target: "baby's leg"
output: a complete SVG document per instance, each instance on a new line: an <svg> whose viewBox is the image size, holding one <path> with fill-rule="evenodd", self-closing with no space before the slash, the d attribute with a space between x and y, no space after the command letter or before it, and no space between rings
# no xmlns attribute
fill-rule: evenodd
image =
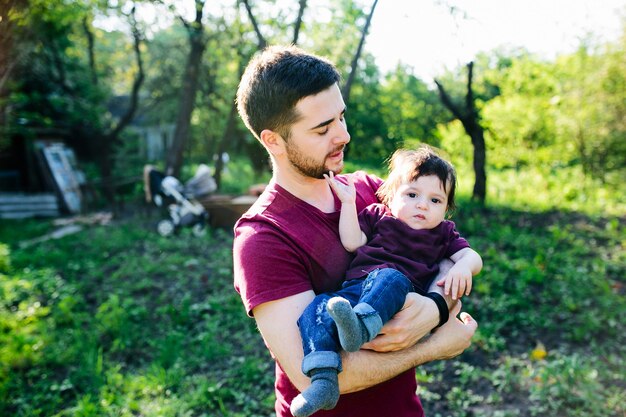
<svg viewBox="0 0 626 417"><path fill-rule="evenodd" d="M335 407L339 398L338 373L337 369L331 368L321 368L310 371L311 385L294 399L291 404L290 410L294 417L306 417L320 410L328 410Z"/></svg>
<svg viewBox="0 0 626 417"><path fill-rule="evenodd" d="M376 337L384 324L396 314L404 304L407 295L413 287L409 279L395 269L385 268L371 272L363 282L361 295L356 306L352 308L347 300L337 297L333 297L328 301L327 308L329 314L335 322L340 342L344 349L351 352L359 350L362 345Z"/></svg>
<svg viewBox="0 0 626 417"><path fill-rule="evenodd" d="M345 299L340 297L334 297L328 301L327 308L329 314L336 323L339 340L343 349L349 352L354 352L359 350L362 345L376 336L382 327L382 322L378 313L370 307L368 311L363 311L364 305L359 304L353 309L349 302ZM356 313L366 313L359 315Z"/></svg>
<svg viewBox="0 0 626 417"><path fill-rule="evenodd" d="M337 352L329 351L313 351L305 356L302 363L302 372L311 378L311 385L304 391L294 398L290 406L291 413L296 417L306 417L320 410L328 410L334 408L339 398L338 373L341 372L341 358Z"/></svg>

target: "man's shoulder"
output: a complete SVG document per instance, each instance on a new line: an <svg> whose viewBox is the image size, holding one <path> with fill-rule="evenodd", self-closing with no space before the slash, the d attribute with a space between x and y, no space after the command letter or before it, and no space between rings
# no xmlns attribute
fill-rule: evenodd
<svg viewBox="0 0 626 417"><path fill-rule="evenodd" d="M240 218L235 225L235 238L258 239L262 240L269 236L279 237L281 241L287 236L297 233L299 224L302 216L301 215L306 208L303 202L283 189L275 183L270 183L256 201Z"/></svg>

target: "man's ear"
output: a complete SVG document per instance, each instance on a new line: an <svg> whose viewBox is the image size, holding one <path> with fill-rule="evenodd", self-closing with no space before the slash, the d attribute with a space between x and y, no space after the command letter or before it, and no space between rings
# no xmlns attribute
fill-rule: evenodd
<svg viewBox="0 0 626 417"><path fill-rule="evenodd" d="M274 156L279 155L284 152L284 141L282 137L277 132L267 129L266 129L261 132L260 136L261 142L268 152Z"/></svg>

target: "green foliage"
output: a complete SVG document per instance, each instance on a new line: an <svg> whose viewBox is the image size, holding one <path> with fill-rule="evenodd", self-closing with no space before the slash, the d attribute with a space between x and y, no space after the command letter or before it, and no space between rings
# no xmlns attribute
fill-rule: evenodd
<svg viewBox="0 0 626 417"><path fill-rule="evenodd" d="M472 194L472 147L459 122L450 122L433 89L402 65L390 74L381 74L369 54L363 55L347 112L352 139L346 171L365 168L384 177L383 160L397 147L426 142L442 148L458 169L461 200L454 221L485 259L485 267L464 305L481 323L473 348L458 360L419 367L420 393L430 416L624 415L623 364L626 343L619 319L625 315L624 290L626 272L624 174L626 159L624 37L616 43L597 46L583 44L577 52L546 63L522 51L496 51L476 57L474 90L487 132L488 209L474 206L462 196ZM267 416L273 411L272 361L232 287L231 236L218 230L199 240L186 230L170 240L156 236L153 219L140 215L104 227L94 227L62 239L22 248L18 242L41 236L54 228L48 221L0 221L0 379L0 416L121 416L148 415ZM100 131L114 121L103 105L111 95L127 92L134 72L127 35L92 28L96 37L98 87L93 85L82 22L94 12L93 3L37 0L13 15L23 53L9 96L13 132L31 135L18 120L34 126ZM257 44L246 19L227 14L208 18L210 34L191 129L188 161L210 163L225 129L240 71ZM145 47L146 81L142 103L147 123L174 123L188 36L179 23L150 34ZM301 45L334 60L346 76L365 15L360 2L336 2L325 19L305 22ZM254 139L239 127L224 144L232 159L222 177L224 193L244 193L250 184L268 181L267 159ZM286 9L258 11L259 23L270 42L288 42L296 5ZM126 135L117 155L117 173L136 176L141 165L136 136ZM464 96L467 75L464 66L440 78L454 97ZM545 345L546 358L533 357L533 348L539 341Z"/></svg>
<svg viewBox="0 0 626 417"><path fill-rule="evenodd" d="M158 238L154 229L154 221L131 219L111 227L96 227L60 240L43 242L22 250L12 238L11 253L3 249L6 268L0 276L0 414L20 416L52 415L73 416L132 415L140 410L151 415L177 416L182 414L233 415L243 416L265 414L256 409L271 410L271 403L264 399L248 398L251 392L257 392L256 385L271 386L272 376L266 352L252 322L245 316L238 297L232 289L231 238L221 230L199 240L186 229L174 239ZM17 222L26 236L49 227L49 222ZM2 221L0 239L5 241L14 228L13 223Z"/></svg>
<svg viewBox="0 0 626 417"><path fill-rule="evenodd" d="M96 86L92 85L89 70L85 62L81 60L79 48L73 37L88 12L84 4L79 2L29 0L28 13L15 6L9 16L19 29L16 34L13 47L17 51L13 81L10 85L7 106L11 111L9 132L16 133L29 137L33 135L32 128L52 128L65 131L72 127L97 124L103 90Z"/></svg>
<svg viewBox="0 0 626 417"><path fill-rule="evenodd" d="M187 230L172 238L159 238L154 229L155 218L141 214L103 226L94 226L74 235L24 248L18 242L50 231L50 221L1 221L2 267L0 278L0 414L20 416L130 416L140 414L160 415L265 416L273 412L273 365L252 320L247 317L232 286L231 235L216 229L204 238L196 238ZM462 192L455 220L459 229L482 255L486 265L475 281L473 293L464 300L464 309L474 314L480 326L472 348L457 360L433 363L419 368L420 395L430 416L620 415L624 413L621 362L626 344L619 320L626 312L624 294L626 270L625 225L622 218L564 211L522 211L503 206L487 209L472 205ZM533 354L538 341L546 347L543 355Z"/></svg>
<svg viewBox="0 0 626 417"><path fill-rule="evenodd" d="M464 309L472 313L480 324L473 348L461 356L460 360L430 364L418 370L422 385L422 399L429 414L443 416L524 416L528 415L619 416L623 413L624 390L620 380L625 341L618 317L626 313L624 298L624 278L626 270L625 225L621 218L604 218L565 212L521 212L502 207L486 210L461 201L455 220L460 230L483 257L486 266L474 282L474 291L464 302ZM540 341L542 353L534 353Z"/></svg>

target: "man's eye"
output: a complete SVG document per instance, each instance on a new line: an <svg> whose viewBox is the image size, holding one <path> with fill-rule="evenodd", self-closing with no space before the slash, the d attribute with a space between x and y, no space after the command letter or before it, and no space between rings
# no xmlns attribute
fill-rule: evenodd
<svg viewBox="0 0 626 417"><path fill-rule="evenodd" d="M329 130L328 126L327 128L322 131L317 131L318 135L322 136L327 134Z"/></svg>

